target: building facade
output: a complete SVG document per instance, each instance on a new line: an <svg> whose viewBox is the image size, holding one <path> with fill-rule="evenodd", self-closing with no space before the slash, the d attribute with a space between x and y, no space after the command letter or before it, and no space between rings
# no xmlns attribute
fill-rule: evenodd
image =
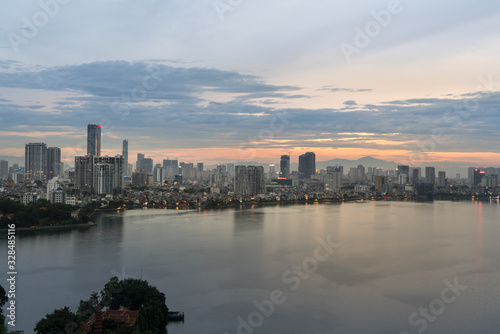
<svg viewBox="0 0 500 334"><path fill-rule="evenodd" d="M75 157L75 187L80 190L89 192L92 194L120 194L123 188L123 173L124 161L123 157L119 155L115 157L101 157L88 155L86 156L79 156Z"/></svg>
<svg viewBox="0 0 500 334"><path fill-rule="evenodd" d="M61 160L61 149L57 147L51 147L47 148L47 180L49 180L55 177L60 176L63 171Z"/></svg>
<svg viewBox="0 0 500 334"><path fill-rule="evenodd" d="M123 139L122 154L122 155L124 159L124 176L131 176L129 175L128 164L128 141L126 138L124 141Z"/></svg>
<svg viewBox="0 0 500 334"><path fill-rule="evenodd" d="M435 167L425 167L425 183L430 183L435 184Z"/></svg>
<svg viewBox="0 0 500 334"><path fill-rule="evenodd" d="M87 133L87 155L100 156L101 154L101 126L96 124L88 124Z"/></svg>
<svg viewBox="0 0 500 334"><path fill-rule="evenodd" d="M289 178L290 174L290 155L282 155L280 161L280 177L285 178Z"/></svg>
<svg viewBox="0 0 500 334"><path fill-rule="evenodd" d="M315 153L311 152L306 153L299 156L299 168L298 166L299 172L299 179L307 179L314 175L316 171L315 158Z"/></svg>
<svg viewBox="0 0 500 334"><path fill-rule="evenodd" d="M251 195L249 196L265 193L264 174L264 168L261 166L235 166L235 170L234 191L236 195Z"/></svg>
<svg viewBox="0 0 500 334"><path fill-rule="evenodd" d="M42 181L46 180L46 172L47 164L46 160L47 156L47 147L45 143L30 143L25 145L25 181Z"/></svg>

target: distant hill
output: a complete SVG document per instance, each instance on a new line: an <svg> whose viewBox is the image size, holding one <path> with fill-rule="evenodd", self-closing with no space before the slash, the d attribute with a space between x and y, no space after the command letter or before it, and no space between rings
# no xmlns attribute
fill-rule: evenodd
<svg viewBox="0 0 500 334"><path fill-rule="evenodd" d="M369 167L383 168L385 170L395 170L399 164L392 161L387 161L367 156L356 160L340 159L334 159L326 161L316 161L316 169L326 169L327 166L337 166L339 165L344 167L344 172L346 175L351 167L356 167L359 165L363 165L366 169ZM428 165L435 167L436 173L441 170L446 171L447 177L454 178L456 173L460 173L462 178L467 178L467 167L475 166L469 162L459 162L441 161L441 162ZM263 163L254 161L250 162L247 161L243 162L231 162L237 165L244 165L263 166L265 171L268 172L270 164L276 164L276 170L279 170L280 163L279 161L272 163ZM291 171L298 171L298 162L291 162ZM422 168L422 175L425 175L425 165L417 166ZM213 168L217 166L206 166L206 168Z"/></svg>
<svg viewBox="0 0 500 334"><path fill-rule="evenodd" d="M365 168L372 167L377 167L385 169L392 170L396 169L398 164L375 158L368 156L369 157L364 157L357 160L340 159L336 159L325 161L316 162L316 169L324 169L328 166L333 166L340 165L344 167L344 172L347 173L349 168L356 167L359 165L363 165Z"/></svg>

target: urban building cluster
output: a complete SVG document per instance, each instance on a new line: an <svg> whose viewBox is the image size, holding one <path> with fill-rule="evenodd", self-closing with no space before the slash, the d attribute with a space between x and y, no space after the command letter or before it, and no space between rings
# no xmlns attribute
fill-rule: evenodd
<svg viewBox="0 0 500 334"><path fill-rule="evenodd" d="M44 143L28 143L25 147L25 166L9 165L8 161L0 161L0 196L10 196L26 204L41 198L57 203L78 204L102 198L113 200L120 199L139 204L150 201L172 205L176 203L201 203L213 201L243 201L257 197L269 200L316 198L336 198L355 195L370 196L428 194L438 191L465 195L484 194L497 195L499 168L469 167L467 178L462 179L458 173L455 178L448 178L444 171L438 171L432 166L423 168L400 165L394 170L359 165L345 170L343 166L328 166L323 169L316 169L316 156L314 152L306 152L298 157L298 170L292 170L290 154L281 155L278 170L274 164L266 166L249 166L230 163L218 165L209 169L205 168L204 163L180 162L176 159L165 159L160 163L155 163L143 153L138 153L135 167L129 163L129 141L124 139L121 154L111 157L101 155L101 125L89 124L87 128L87 155L74 157L74 168L65 168L61 160L61 148L48 146Z"/></svg>

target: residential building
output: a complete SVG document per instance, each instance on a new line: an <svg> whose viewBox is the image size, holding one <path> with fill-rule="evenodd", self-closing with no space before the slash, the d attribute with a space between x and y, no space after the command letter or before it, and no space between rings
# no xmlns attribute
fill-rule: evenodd
<svg viewBox="0 0 500 334"><path fill-rule="evenodd" d="M235 166L235 174L234 191L236 195L256 195L265 193L264 176L264 168L261 166Z"/></svg>
<svg viewBox="0 0 500 334"><path fill-rule="evenodd" d="M298 169L299 175L299 179L307 179L311 178L311 176L315 175L316 170L315 159L315 153L311 152L306 153L299 156L299 164Z"/></svg>
<svg viewBox="0 0 500 334"><path fill-rule="evenodd" d="M425 183L430 183L435 184L435 167L425 167Z"/></svg>
<svg viewBox="0 0 500 334"><path fill-rule="evenodd" d="M42 181L46 180L46 172L47 164L46 160L47 154L47 147L45 143L30 143L25 145L25 180L30 181Z"/></svg>
<svg viewBox="0 0 500 334"><path fill-rule="evenodd" d="M280 177L285 178L289 178L290 174L290 155L282 155L280 161Z"/></svg>

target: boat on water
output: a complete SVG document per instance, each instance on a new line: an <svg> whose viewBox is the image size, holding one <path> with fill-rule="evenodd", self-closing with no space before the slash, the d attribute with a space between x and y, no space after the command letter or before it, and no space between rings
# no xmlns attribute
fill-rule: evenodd
<svg viewBox="0 0 500 334"><path fill-rule="evenodd" d="M168 317L168 321L176 322L179 321L184 321L184 312L168 312L167 317Z"/></svg>

